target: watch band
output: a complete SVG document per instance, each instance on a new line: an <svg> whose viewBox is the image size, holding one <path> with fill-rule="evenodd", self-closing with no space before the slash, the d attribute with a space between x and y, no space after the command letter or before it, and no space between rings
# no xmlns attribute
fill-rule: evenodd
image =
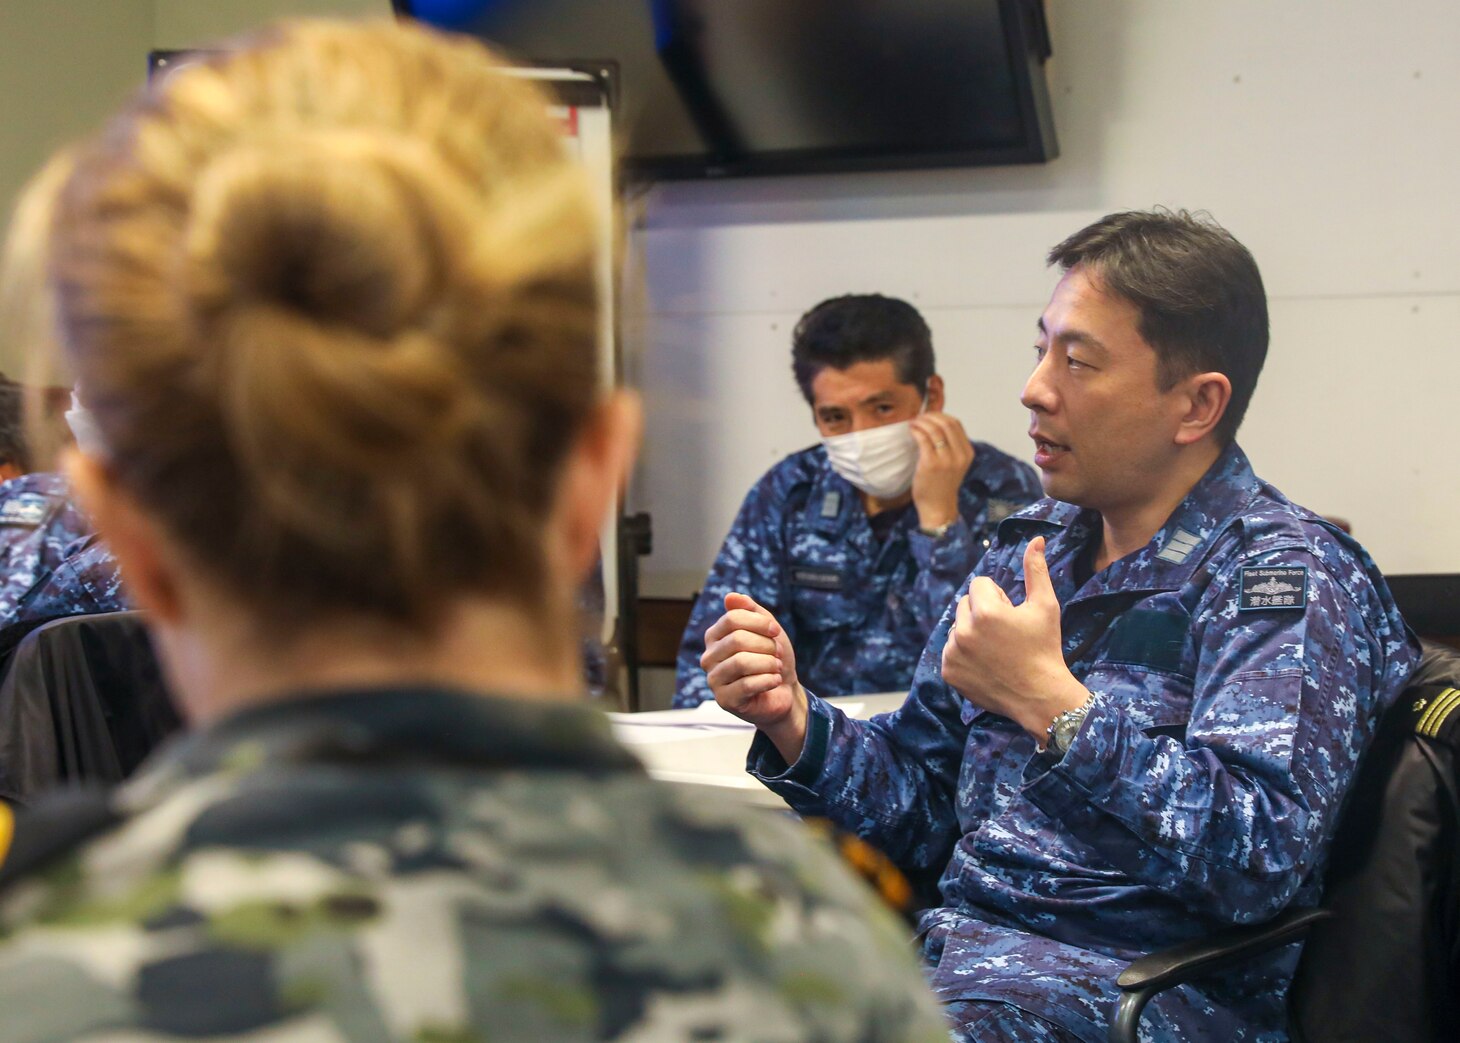
<svg viewBox="0 0 1460 1043"><path fill-rule="evenodd" d="M919 526L918 531L923 534L933 539L938 539L944 536L954 525L954 521L950 521L939 526L931 527L927 527Z"/></svg>

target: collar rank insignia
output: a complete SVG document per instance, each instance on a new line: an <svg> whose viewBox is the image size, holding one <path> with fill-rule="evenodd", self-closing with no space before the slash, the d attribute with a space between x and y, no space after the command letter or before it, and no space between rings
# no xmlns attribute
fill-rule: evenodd
<svg viewBox="0 0 1460 1043"><path fill-rule="evenodd" d="M1446 733L1446 725L1456 708L1460 706L1460 691L1452 687L1446 687L1428 703L1428 708L1416 723L1415 730L1417 734L1431 738L1447 738L1453 741L1453 735ZM1420 708L1419 704L1427 701L1422 699L1413 707L1417 713Z"/></svg>
<svg viewBox="0 0 1460 1043"><path fill-rule="evenodd" d="M1013 501L997 499L989 499L987 503L986 514L989 525L996 525L1010 515L1021 509L1021 505Z"/></svg>
<svg viewBox="0 0 1460 1043"><path fill-rule="evenodd" d="M1183 564L1195 549L1199 546L1201 541L1199 537L1178 527L1171 535L1161 551L1156 554L1157 558L1173 564Z"/></svg>

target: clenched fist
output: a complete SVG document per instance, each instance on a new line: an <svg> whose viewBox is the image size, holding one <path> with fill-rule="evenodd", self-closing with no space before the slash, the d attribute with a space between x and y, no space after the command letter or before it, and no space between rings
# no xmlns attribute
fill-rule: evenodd
<svg viewBox="0 0 1460 1043"><path fill-rule="evenodd" d="M705 632L705 650L700 661L715 699L722 708L756 726L774 743L788 765L799 759L806 732L807 696L796 676L794 651L785 632L771 613L745 594L730 592L724 598L726 612Z"/></svg>

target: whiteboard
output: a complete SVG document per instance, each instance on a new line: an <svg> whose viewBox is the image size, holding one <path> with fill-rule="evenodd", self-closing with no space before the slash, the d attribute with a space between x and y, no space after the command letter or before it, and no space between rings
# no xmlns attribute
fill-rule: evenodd
<svg viewBox="0 0 1460 1043"><path fill-rule="evenodd" d="M594 205L599 226L597 240L600 245L595 266L598 297L600 302L598 330L599 376L605 391L619 383L620 365L617 338L617 252L616 189L612 113L607 83L599 77L573 68L515 67L509 72L557 88L562 95L583 99L580 104L554 104L549 111L561 128L567 148L589 171ZM604 604L600 638L605 646L612 645L618 623L620 579L618 572L618 514L606 519L600 535Z"/></svg>

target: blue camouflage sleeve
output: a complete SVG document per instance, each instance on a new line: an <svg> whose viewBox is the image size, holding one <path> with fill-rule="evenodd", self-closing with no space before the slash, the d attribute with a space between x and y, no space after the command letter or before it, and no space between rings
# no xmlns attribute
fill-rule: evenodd
<svg viewBox="0 0 1460 1043"><path fill-rule="evenodd" d="M763 477L748 493L724 541L693 608L677 653L675 707L686 708L714 699L699 659L705 650L704 633L723 613L724 596L733 590L747 594L775 615L793 644L795 640L793 621L784 610L782 566L785 559L783 524L786 502L771 473Z"/></svg>
<svg viewBox="0 0 1460 1043"><path fill-rule="evenodd" d="M974 531L966 519L960 518L942 535L935 538L916 529L909 535L909 543L918 571L907 603L913 608L919 628L924 632L931 632L950 604L962 595L961 585L973 570L985 548L981 538Z"/></svg>
<svg viewBox="0 0 1460 1043"><path fill-rule="evenodd" d="M1042 498L1043 492L1038 478L1031 466L999 453L994 462L980 477L990 492L971 501L965 491L959 517L942 536L934 538L916 529L909 535L909 547L919 568L908 603L913 607L919 627L926 633L931 633L951 603L963 594L965 585L991 543L999 522L1010 513Z"/></svg>
<svg viewBox="0 0 1460 1043"><path fill-rule="evenodd" d="M748 755L747 769L800 813L824 818L867 841L907 872L939 872L946 865L960 831L955 798L968 728L964 718L966 703L941 681L941 652L954 613L951 605L922 653L907 700L898 710L863 721L851 719L837 708L811 695L807 739L799 760L789 767L762 733L757 732Z"/></svg>
<svg viewBox="0 0 1460 1043"><path fill-rule="evenodd" d="M1367 582L1354 562L1341 555L1331 568L1309 551L1274 552L1242 564L1306 567L1309 579L1304 609L1242 610L1240 569L1212 583L1194 617L1199 654L1187 712L1179 680L1144 677L1155 706L1163 695L1186 724L1184 738L1142 728L1119 699L1099 698L1115 677L1093 669L1084 682L1098 698L1075 740L1058 763L1038 754L1027 765L1025 797L1129 876L1233 923L1268 919L1291 901L1322 850L1386 695L1400 687L1407 670L1407 635L1387 632L1386 616L1365 612L1345 584L1347 576Z"/></svg>

